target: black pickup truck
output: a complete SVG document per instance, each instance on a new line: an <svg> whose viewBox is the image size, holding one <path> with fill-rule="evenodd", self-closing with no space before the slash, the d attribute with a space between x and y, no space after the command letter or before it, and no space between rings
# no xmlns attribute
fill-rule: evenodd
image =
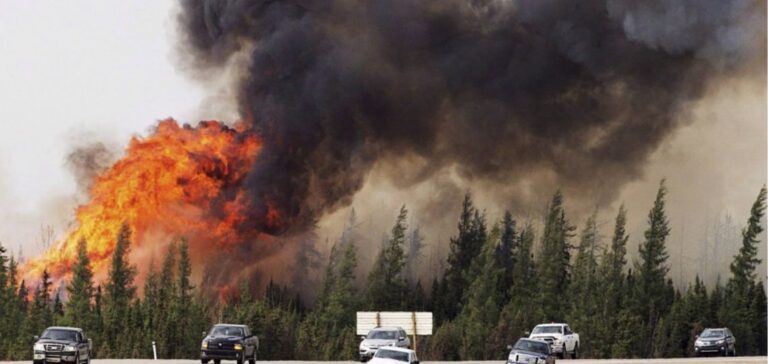
<svg viewBox="0 0 768 364"><path fill-rule="evenodd" d="M219 364L223 360L234 360L239 364L243 364L245 360L249 360L249 364L255 364L259 343L258 339L246 325L226 324L217 324L207 333L203 332L204 337L201 346L201 363L206 364L212 359L215 364Z"/></svg>
<svg viewBox="0 0 768 364"><path fill-rule="evenodd" d="M33 364L56 363L90 364L92 345L91 340L86 337L82 329L71 327L49 327L39 336L33 337L36 341L33 347Z"/></svg>

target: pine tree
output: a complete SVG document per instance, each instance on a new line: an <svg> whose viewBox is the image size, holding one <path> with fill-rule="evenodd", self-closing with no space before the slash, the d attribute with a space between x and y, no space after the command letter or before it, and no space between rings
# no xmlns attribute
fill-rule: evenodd
<svg viewBox="0 0 768 364"><path fill-rule="evenodd" d="M403 271L406 258L404 250L405 240L407 209L403 206L391 231L390 237L386 244L381 250L368 277L368 292L367 296L369 300L368 307L372 310L379 311L403 309L406 287Z"/></svg>
<svg viewBox="0 0 768 364"><path fill-rule="evenodd" d="M568 290L568 295L570 303L569 314L569 323L585 337L595 338L598 329L598 323L594 318L598 316L598 301L602 293L598 291L597 261L596 252L598 248L598 232L596 218L596 213L588 218L582 233L573 270L573 278ZM591 340L585 340L580 348L587 356L593 356L593 345Z"/></svg>
<svg viewBox="0 0 768 364"><path fill-rule="evenodd" d="M497 259L497 251L501 234L499 227L494 225L491 233L483 247L482 252L474 260L470 268L471 275L474 279L466 291L462 310L456 321L461 326L462 336L461 357L465 360L490 359L496 357L496 353L487 349L487 338L499 318L500 310L504 297L503 292L498 290L499 283L503 278L504 271L499 267Z"/></svg>
<svg viewBox="0 0 768 364"><path fill-rule="evenodd" d="M609 358L611 354L611 348L615 338L614 334L618 312L625 304L622 299L623 294L625 277L623 271L626 264L626 245L629 237L626 233L626 210L622 204L616 217L613 235L610 245L602 258L599 269L601 295L598 300L601 306L601 314L603 318L599 324L595 339L595 349L594 356L600 358ZM602 350L597 350L598 346Z"/></svg>
<svg viewBox="0 0 768 364"><path fill-rule="evenodd" d="M127 224L123 224L118 233L109 272L104 299L103 314L103 335L102 339L111 346L107 348L112 350L104 354L112 356L126 355L129 349L121 338L127 331L124 321L131 313L131 305L135 296L135 289L133 282L136 272L135 267L130 265L127 258L130 247L131 231Z"/></svg>
<svg viewBox="0 0 768 364"><path fill-rule="evenodd" d="M90 260L87 253L87 244L84 238L78 242L78 256L72 271L72 279L67 287L68 297L68 301L65 313L66 322L71 325L81 327L89 333L93 327L92 318L92 309L91 307L94 293L93 280L93 273L90 267Z"/></svg>
<svg viewBox="0 0 768 364"><path fill-rule="evenodd" d="M458 224L458 235L450 240L450 251L448 259L449 266L445 273L443 285L445 292L443 301L444 307L443 312L437 312L442 316L437 318L438 321L453 320L460 310L460 305L464 292L470 281L467 274L472 261L479 253L485 240L486 231L483 217L474 207L471 197L468 192L462 204L462 209Z"/></svg>
<svg viewBox="0 0 768 364"><path fill-rule="evenodd" d="M500 242L496 254L498 266L504 270L504 274L498 289L505 293L504 302L509 300L508 294L514 282L515 258L517 251L517 235L515 230L516 224L509 211L505 211L504 215L501 222L501 233Z"/></svg>
<svg viewBox="0 0 768 364"><path fill-rule="evenodd" d="M547 212L541 244L538 266L539 280L539 288L538 301L544 312L546 320L560 321L564 319L564 308L560 305L570 280L570 252L571 246L568 240L573 236L572 232L575 228L568 223L563 205L563 197L559 189L553 196Z"/></svg>
<svg viewBox="0 0 768 364"><path fill-rule="evenodd" d="M665 245L666 239L670 231L665 211L665 198L667 191L664 180L662 180L653 206L648 216L649 227L644 233L645 240L639 247L640 261L635 263L637 275L637 295L639 313L642 318L645 329L642 337L646 338L643 356L647 357L652 355L652 338L657 332L657 321L669 310L668 288L665 282L666 276L669 269L666 264L668 257Z"/></svg>
<svg viewBox="0 0 768 364"><path fill-rule="evenodd" d="M757 352L760 345L755 340L761 335L755 330L755 323L759 321L757 310L750 309L755 300L756 268L761 261L757 256L758 252L759 236L763 229L762 224L766 206L766 189L764 185L758 194L757 198L752 207L747 226L742 230L742 246L730 266L732 275L726 286L725 303L721 308L720 317L722 322L728 325L737 339L736 346L738 352L743 355L751 355Z"/></svg>

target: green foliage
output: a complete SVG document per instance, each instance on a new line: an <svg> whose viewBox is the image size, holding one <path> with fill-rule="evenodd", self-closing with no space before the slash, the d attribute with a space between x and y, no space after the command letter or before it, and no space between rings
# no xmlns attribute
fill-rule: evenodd
<svg viewBox="0 0 768 364"><path fill-rule="evenodd" d="M68 301L65 312L65 321L67 325L81 327L88 332L95 328L95 324L92 309L92 303L94 294L93 279L93 274L90 265L90 261L87 252L87 244L84 238L78 242L78 256L72 271L72 279L67 286L68 297Z"/></svg>
<svg viewBox="0 0 768 364"><path fill-rule="evenodd" d="M599 326L599 321L594 319L600 315L599 301L603 293L599 291L600 283L597 268L598 231L596 214L592 214L588 219L581 233L581 238L573 270L573 277L568 290L568 294L570 306L567 317L569 323L580 330L580 334L587 338L593 338L598 336ZM580 352L587 356L593 356L595 349L592 340L584 340L580 345Z"/></svg>
<svg viewBox="0 0 768 364"><path fill-rule="evenodd" d="M389 239L379 252L373 267L368 277L367 305L370 310L377 311L388 311L405 309L407 284L403 272L406 260L405 251L405 241L407 210L403 205L391 231Z"/></svg>
<svg viewBox="0 0 768 364"><path fill-rule="evenodd" d="M571 254L571 245L569 240L573 235L575 227L571 226L567 220L563 203L563 197L559 189L554 195L548 209L545 220L544 230L541 240L539 259L537 263L539 267L538 289L539 293L537 299L545 315L545 320L552 321L562 321L565 317L565 308L561 304L570 280Z"/></svg>

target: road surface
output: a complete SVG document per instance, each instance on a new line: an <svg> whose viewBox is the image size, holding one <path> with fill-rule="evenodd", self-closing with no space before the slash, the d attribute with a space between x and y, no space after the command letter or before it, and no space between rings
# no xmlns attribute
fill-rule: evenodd
<svg viewBox="0 0 768 364"><path fill-rule="evenodd" d="M768 357L737 357L733 358L713 357L711 358L690 358L668 359L612 359L594 360L590 359L568 360L557 360L557 363L570 364L654 364L658 363L679 364L708 363L751 364L761 363L762 364L768 364ZM156 361L148 359L94 359L91 364L139 364L143 363L160 364L199 364L200 360L158 360ZM295 361L258 361L259 364L360 364L357 362L351 362ZM504 364L504 361L474 361L452 362L435 362L425 361L421 364ZM20 362L0 361L0 364L21 363L29 363L32 361ZM222 361L223 364L235 363L232 361Z"/></svg>

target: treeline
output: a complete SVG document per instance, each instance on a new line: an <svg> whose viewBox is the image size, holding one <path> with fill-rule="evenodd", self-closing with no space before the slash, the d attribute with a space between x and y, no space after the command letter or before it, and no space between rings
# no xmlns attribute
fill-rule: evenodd
<svg viewBox="0 0 768 364"><path fill-rule="evenodd" d="M673 357L692 356L695 337L706 327L729 327L736 337L739 355L766 355L766 296L759 266L758 246L766 204L766 187L761 188L742 236L742 247L735 253L726 282L708 290L698 277L681 291L668 277L666 241L670 231L665 209L666 189L662 180L647 222L636 262L627 262L626 210L620 207L608 242L603 245L595 212L579 230L569 221L560 192L555 193L547 208L540 232L530 224L520 225L508 211L499 221L489 222L468 194L463 202L455 236L451 239L446 271L427 284L415 278L423 240L417 228L407 227L407 209L402 207L366 278L357 279L357 244L362 240L353 215L341 237L334 243L313 308L306 308L293 288L269 282L263 295L255 298L252 282L242 281L239 290L214 298L192 285L188 246L183 240L170 245L158 271L152 264L139 298L134 283L137 269L126 260L131 244L130 227L124 226L119 233L108 277L103 286L95 286L83 240L66 289L67 303L53 288L46 272L39 282L17 282L18 262L0 246L0 359L30 359L32 338L50 325L82 326L94 341L95 357L145 358L152 357L152 341L156 341L159 358L197 358L202 334L214 322L248 323L261 338L260 359L356 360L359 339L355 334L355 312L362 310L426 310L434 312L436 331L432 337L419 337L418 350L423 360L475 360L504 358L507 346L540 322L565 321L581 336L580 355L594 358Z"/></svg>

